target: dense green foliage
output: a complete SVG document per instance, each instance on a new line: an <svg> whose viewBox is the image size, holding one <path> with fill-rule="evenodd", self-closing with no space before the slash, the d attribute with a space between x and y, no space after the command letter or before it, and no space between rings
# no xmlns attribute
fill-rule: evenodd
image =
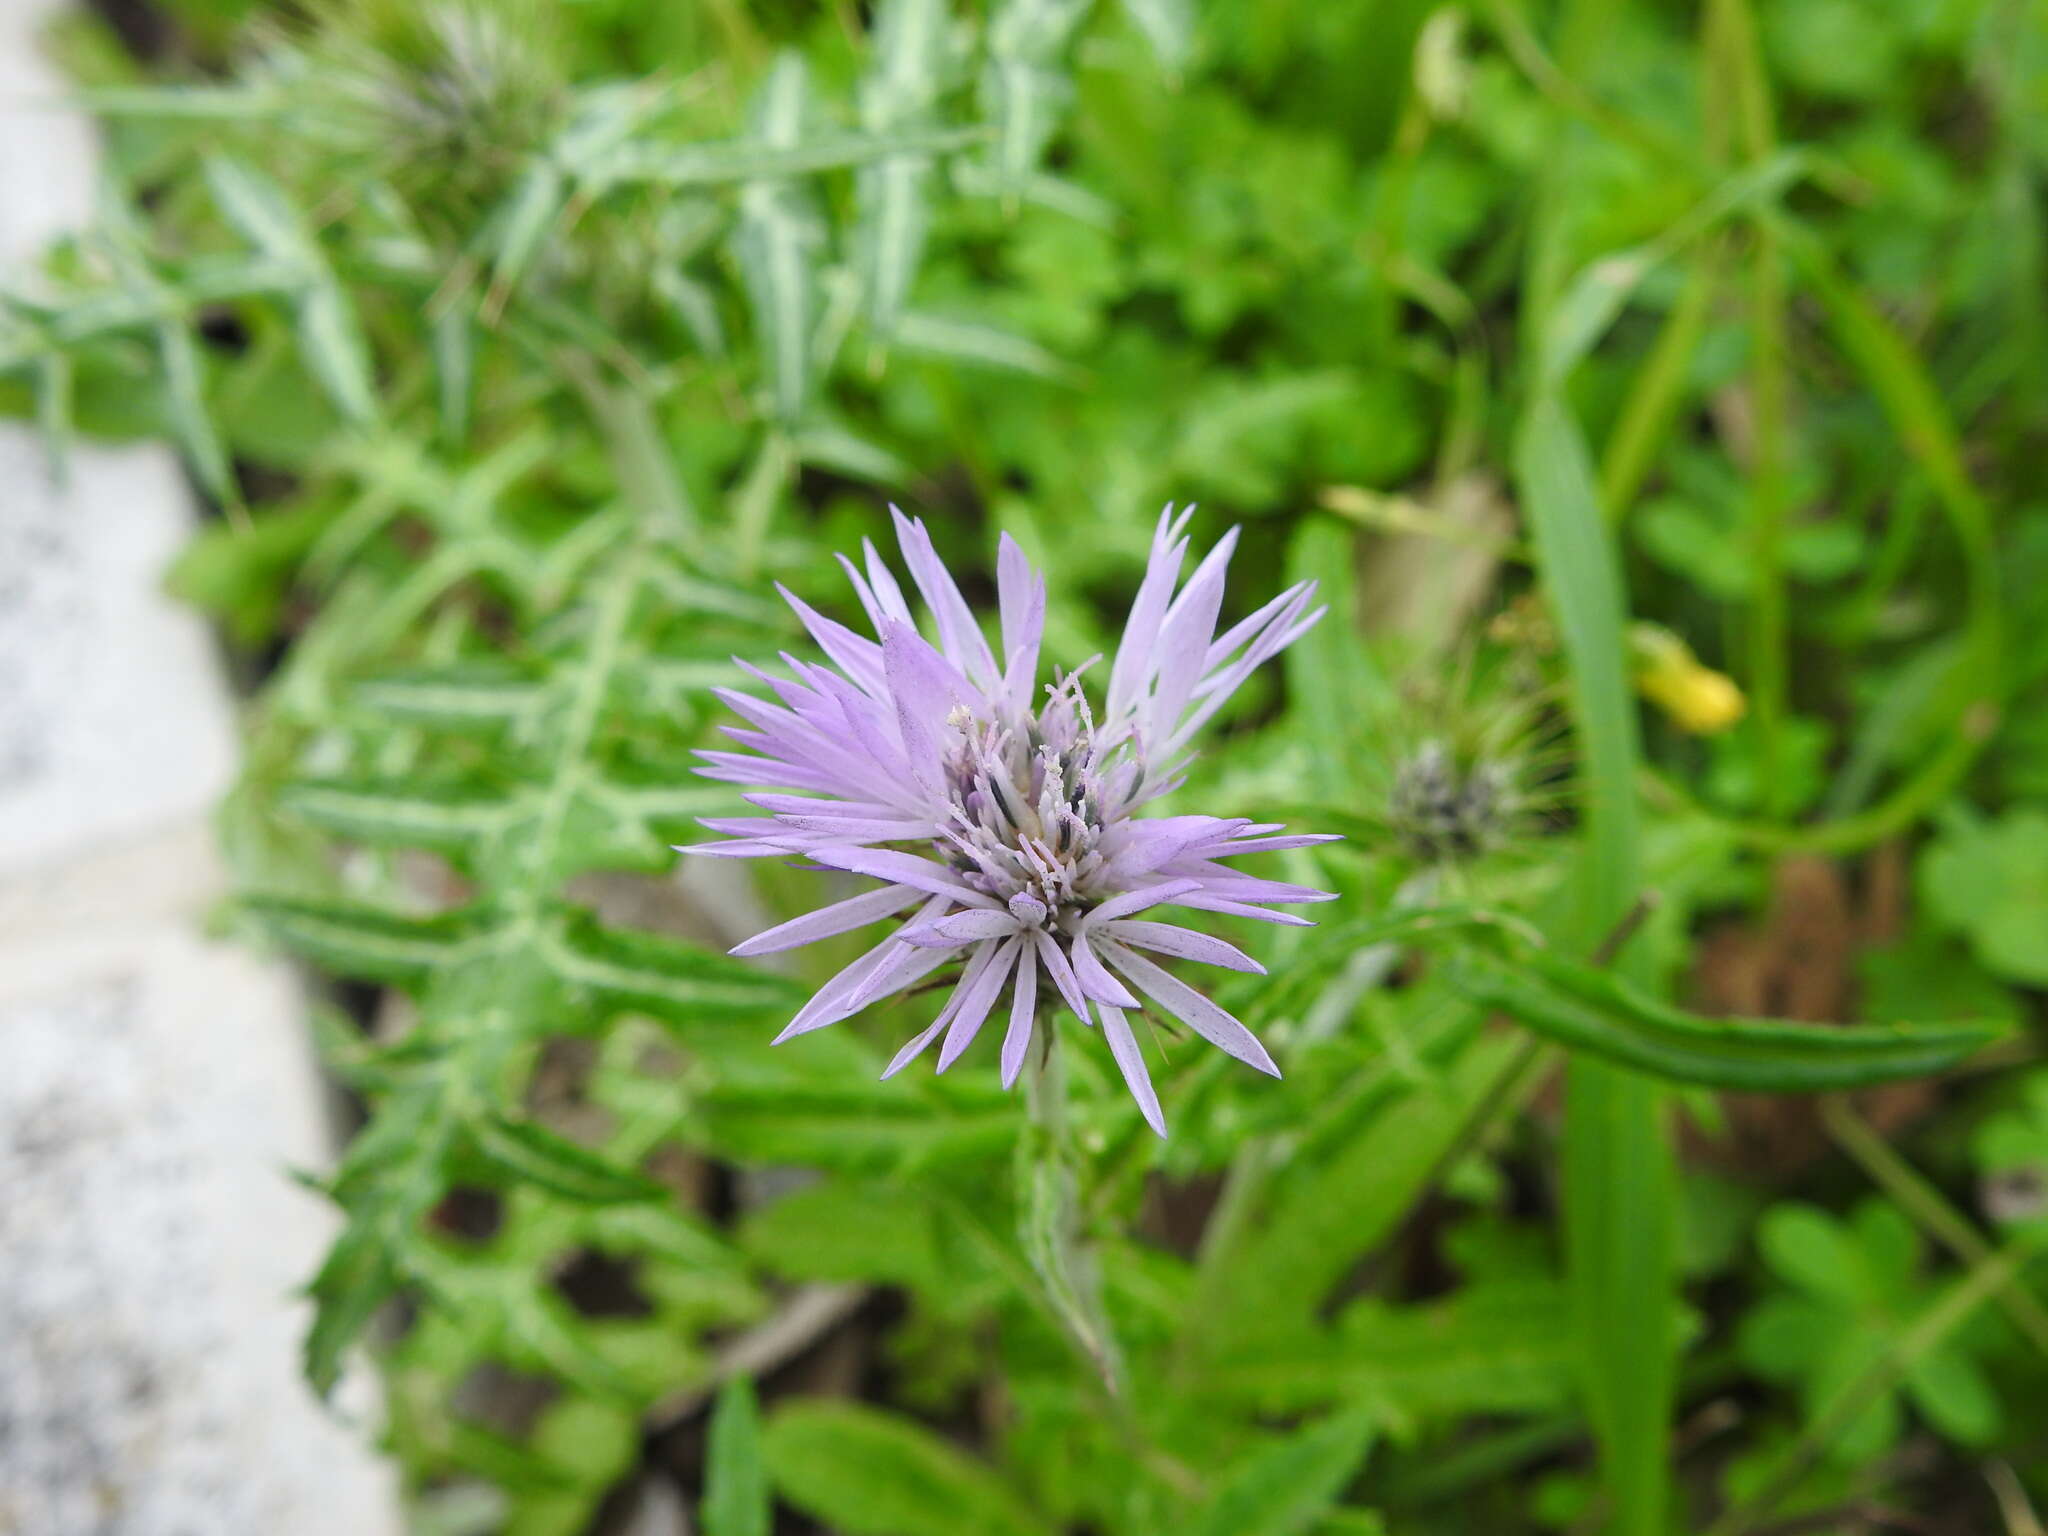
<svg viewBox="0 0 2048 1536"><path fill-rule="evenodd" d="M685 1476L709 1536L764 1536L770 1501L850 1536L1760 1531L1815 1510L1824 1529L2027 1530L2026 1500L2048 1501L2048 1313L2040 1303L2048 1076L2028 1067L2048 973L2048 224L2048 15L2037 0L1373 3L1032 0L642 4L365 0L283 20L254 5L178 0L147 64L82 22L62 38L114 151L105 219L0 301L0 396L51 436L168 436L218 512L171 580L217 619L254 681L246 780L222 816L246 931L357 985L322 1019L326 1056L367 1117L327 1186L347 1223L319 1277L306 1366L323 1390L358 1343L376 1353L422 1529L568 1536L643 1468ZM773 1031L856 938L768 967L719 951L818 898L815 872L673 870L669 846L736 797L688 771L743 657L802 643L771 583L843 613L836 552L914 508L972 584L1005 528L1053 575L1049 644L1068 663L1108 648L1162 502L1248 526L1232 604L1316 575L1333 615L1233 706L1183 801L1349 835L1270 862L1342 894L1315 929L1230 933L1271 968L1224 990L1286 1070L1278 1084L1154 1031L1173 1139L1147 1133L1097 1041L1069 1028L1069 1124L1050 1138L978 1048L943 1077L875 1078L931 998L769 1050Z"/></svg>

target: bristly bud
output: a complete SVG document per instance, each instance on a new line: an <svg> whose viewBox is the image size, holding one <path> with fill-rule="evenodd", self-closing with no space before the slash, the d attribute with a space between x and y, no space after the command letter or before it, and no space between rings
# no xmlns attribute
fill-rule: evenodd
<svg viewBox="0 0 2048 1536"><path fill-rule="evenodd" d="M1563 759L1557 744L1558 726L1546 692L1511 658L1484 663L1470 650L1447 674L1398 688L1374 728L1377 767L1369 815L1399 855L1423 866L1472 864L1536 837L1559 796Z"/></svg>
<svg viewBox="0 0 2048 1536"><path fill-rule="evenodd" d="M1428 740L1393 767L1387 810L1388 824L1408 855L1420 863L1462 862L1495 850L1509 839L1517 817L1519 792L1512 765L1501 761L1462 761L1440 740Z"/></svg>

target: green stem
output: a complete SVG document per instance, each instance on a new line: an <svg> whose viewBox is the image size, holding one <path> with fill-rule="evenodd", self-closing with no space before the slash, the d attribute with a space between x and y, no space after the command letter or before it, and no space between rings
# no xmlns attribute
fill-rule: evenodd
<svg viewBox="0 0 2048 1536"><path fill-rule="evenodd" d="M1779 750L1788 692L1788 603L1782 549L1786 513L1785 426L1790 394L1786 354L1786 278L1777 235L1767 222L1755 228L1749 279L1752 347L1750 406L1751 436L1749 549L1752 578L1748 641L1750 700L1757 738L1761 782L1770 787L1779 783ZM1725 88L1724 105L1735 130L1742 160L1754 166L1777 150L1773 109L1748 0L1716 0L1707 19L1709 67L1717 69Z"/></svg>
<svg viewBox="0 0 2048 1536"><path fill-rule="evenodd" d="M1664 1536L1670 1493L1669 1426L1675 1383L1677 1325L1672 1243L1673 1178L1661 1086L1624 1069L1581 1056L1570 1063L1563 1158L1567 1263L1588 1414L1595 1430L1616 1536ZM1579 878L1577 938L1588 949L1625 917L1640 892L1637 716L1625 668L1626 603L1612 530L1602 514L1582 434L1543 359L1543 344L1570 260L1566 212L1576 133L1567 127L1545 162L1524 278L1522 323L1532 390L1516 437L1516 476L1551 610L1557 619L1569 668L1569 696L1580 748L1585 854ZM1570 0L1563 12L1555 86L1563 95L1591 101L1571 75L1597 52L1614 19L1608 0ZM1531 64L1543 58L1509 6L1494 9L1505 39ZM1621 957L1622 969L1641 972L1639 947Z"/></svg>
<svg viewBox="0 0 2048 1536"><path fill-rule="evenodd" d="M1823 1100L1822 1119L1831 1137L1899 1207L1966 1264L1983 1264L1995 1251L1994 1246L1851 1107L1848 1099L1836 1097ZM1998 1293L1999 1302L2016 1327L2043 1353L2048 1355L2048 1313L2017 1274Z"/></svg>
<svg viewBox="0 0 2048 1536"><path fill-rule="evenodd" d="M1057 1317L1080 1352L1091 1362L1113 1400L1124 1400L1123 1362L1103 1306L1099 1271L1081 1236L1080 1159L1070 1131L1067 1087L1055 1014L1043 1008L1037 1021L1035 1061L1027 1070L1026 1093L1031 1133L1019 1141L1017 1174L1023 1247Z"/></svg>
<svg viewBox="0 0 2048 1536"><path fill-rule="evenodd" d="M1705 331L1714 289L1712 258L1704 252L1691 264L1685 286L1664 324L1647 362L1635 378L1620 416L1607 441L1601 464L1599 487L1601 502L1610 524L1620 526L1637 498L1676 415L1686 380L1686 371Z"/></svg>

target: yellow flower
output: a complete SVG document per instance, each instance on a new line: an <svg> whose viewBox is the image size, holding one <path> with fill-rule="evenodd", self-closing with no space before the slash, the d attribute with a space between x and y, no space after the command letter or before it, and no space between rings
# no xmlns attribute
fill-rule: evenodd
<svg viewBox="0 0 2048 1536"><path fill-rule="evenodd" d="M1747 701L1738 685L1727 675L1701 664L1681 638L1658 625L1638 622L1631 627L1630 642L1637 689L1668 716L1681 730L1698 735L1713 735L1732 727L1746 713Z"/></svg>

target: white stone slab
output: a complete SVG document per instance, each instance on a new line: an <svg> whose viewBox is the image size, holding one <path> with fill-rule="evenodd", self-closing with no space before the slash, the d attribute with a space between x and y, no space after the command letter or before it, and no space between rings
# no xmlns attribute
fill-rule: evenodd
<svg viewBox="0 0 2048 1536"><path fill-rule="evenodd" d="M297 1354L307 1309L294 1295L332 1231L331 1214L285 1174L326 1161L322 1092L292 1027L303 1005L288 974L233 947L203 941L187 923L160 923L145 931L123 924L102 941L77 931L0 953L0 1267L0 1533L15 1536L365 1536L396 1529L388 1474L371 1462L363 1430L319 1410L298 1377Z"/></svg>
<svg viewBox="0 0 2048 1536"><path fill-rule="evenodd" d="M204 938L200 925L224 884L206 818L235 773L234 707L205 626L161 594L162 572L195 523L178 467L162 448L81 446L61 488L29 431L0 422L0 1536L388 1536L399 1528L392 1476L370 1451L371 1431L323 1411L297 1375L306 1308L295 1296L333 1233L333 1214L289 1180L290 1169L325 1166L333 1148L322 1085L304 1033L304 999L288 969ZM78 118L46 110L64 89L31 45L55 0L0 0L0 278L19 279L24 261L92 206L93 138Z"/></svg>

